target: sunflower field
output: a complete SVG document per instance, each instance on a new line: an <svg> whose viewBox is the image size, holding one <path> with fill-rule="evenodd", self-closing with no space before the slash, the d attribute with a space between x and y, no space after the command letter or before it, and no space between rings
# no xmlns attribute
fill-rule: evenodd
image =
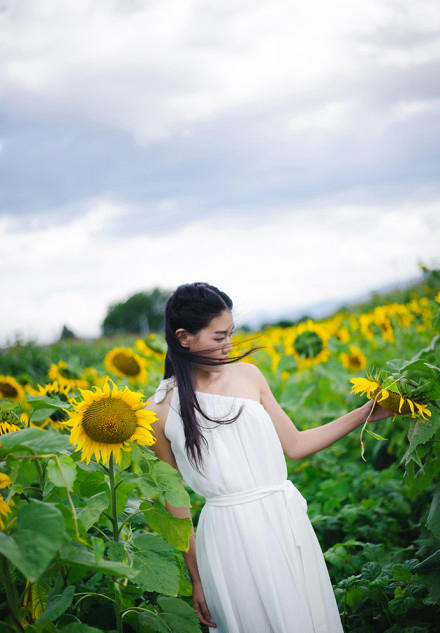
<svg viewBox="0 0 440 633"><path fill-rule="evenodd" d="M82 633L111 632L206 633L192 607L192 591L183 558L191 536L191 521L172 516L165 508L165 500L174 506L191 508L195 528L204 501L189 489L172 467L156 458L153 451L155 416L143 407L162 377L166 343L158 333L145 338L121 337L93 342L63 341L44 348L20 342L0 352L0 631ZM380 422L369 422L323 451L297 462L287 459L289 477L308 501L309 515L324 553L346 633L436 633L440 628L440 275L432 270L420 290L403 299L374 300L360 308L341 311L322 321L305 320L287 327L266 327L260 332L238 332L234 341L237 354L257 345L259 349L243 361L256 363L266 376L276 398L300 430L324 424L373 398L395 415Z"/></svg>

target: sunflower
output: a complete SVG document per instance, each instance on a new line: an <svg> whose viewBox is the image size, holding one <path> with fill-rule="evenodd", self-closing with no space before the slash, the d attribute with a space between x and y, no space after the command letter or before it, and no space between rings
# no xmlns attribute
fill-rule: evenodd
<svg viewBox="0 0 440 633"><path fill-rule="evenodd" d="M346 343L349 341L350 337L349 331L347 327L345 326L341 326L335 333L335 337L342 343Z"/></svg>
<svg viewBox="0 0 440 633"><path fill-rule="evenodd" d="M6 528L1 517L6 517L10 513L11 509L7 502L6 502L0 493L0 527L3 531ZM4 473L0 473L0 489L5 488L11 485L12 483L11 479Z"/></svg>
<svg viewBox="0 0 440 633"><path fill-rule="evenodd" d="M55 380L43 386L38 384L36 389L32 387L28 389L28 393L33 396L51 396L56 394L59 400L62 400L67 403L71 403L72 400L69 396L71 389L67 382L62 382ZM65 428L68 417L67 412L62 409L56 409L51 415L37 424L31 422L30 427L45 428L50 425L57 431ZM27 423L29 418L25 422Z"/></svg>
<svg viewBox="0 0 440 633"><path fill-rule="evenodd" d="M18 417L15 412L10 410L0 409L0 436L15 431L20 430L21 427L16 424L18 421Z"/></svg>
<svg viewBox="0 0 440 633"><path fill-rule="evenodd" d="M351 370L362 370L366 367L367 363L367 359L360 349L354 345L349 345L350 353L346 353L344 352L340 354L340 358L343 365L346 369Z"/></svg>
<svg viewBox="0 0 440 633"><path fill-rule="evenodd" d="M130 383L145 383L147 379L146 364L145 360L131 349L129 348L117 347L107 353L104 359L104 364L108 372L120 377L127 378Z"/></svg>
<svg viewBox="0 0 440 633"><path fill-rule="evenodd" d="M353 384L352 393L363 395L365 392L368 398L375 397L378 404L385 409L392 411L395 415L400 414L411 414L411 418L422 418L426 420L431 416L431 411L428 409L427 404L416 402L407 396L401 394L388 388L384 388L384 386L377 381L366 378L354 378L349 381Z"/></svg>
<svg viewBox="0 0 440 633"><path fill-rule="evenodd" d="M5 375L0 375L0 398L7 398L16 401L21 401L25 399L25 393L23 387L18 383L16 379L11 376Z"/></svg>
<svg viewBox="0 0 440 633"><path fill-rule="evenodd" d="M300 324L294 328L293 337L290 341L290 344L286 350L287 353L292 353L298 363L299 369L306 367L309 368L317 364L327 361L331 353L327 345L328 337L328 333L325 327L310 320Z"/></svg>
<svg viewBox="0 0 440 633"><path fill-rule="evenodd" d="M132 392L126 386L122 392L109 378L103 388L94 387L95 391L89 390L80 390L83 401L73 403L74 412L70 414L69 422L72 427L70 438L72 444L82 451L81 458L88 464L93 454L97 462L108 463L112 454L116 463L120 463L122 447L129 441L134 441L141 445L153 445L156 440L151 431L151 426L157 418L156 414L145 409L145 403L143 394Z"/></svg>
<svg viewBox="0 0 440 633"><path fill-rule="evenodd" d="M95 385L101 387L104 385L107 379L107 376L102 375L93 367L86 367L83 371L81 377L89 383L89 387Z"/></svg>
<svg viewBox="0 0 440 633"><path fill-rule="evenodd" d="M167 345L165 339L156 334L151 333L144 339L139 339L134 343L139 352L147 356L155 356L161 358L164 356L167 350Z"/></svg>
<svg viewBox="0 0 440 633"><path fill-rule="evenodd" d="M13 423L4 420L0 420L0 436L3 435L20 430L20 427Z"/></svg>
<svg viewBox="0 0 440 633"><path fill-rule="evenodd" d="M59 361L57 364L53 363L50 366L48 373L49 378L53 381L57 381L60 387L65 388L67 387L69 391L75 391L79 389L86 389L89 385L88 381L84 380L80 375L69 367L65 361Z"/></svg>

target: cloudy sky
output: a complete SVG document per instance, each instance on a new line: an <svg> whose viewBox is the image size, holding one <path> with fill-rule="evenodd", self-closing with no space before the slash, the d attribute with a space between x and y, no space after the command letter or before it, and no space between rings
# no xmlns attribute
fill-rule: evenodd
<svg viewBox="0 0 440 633"><path fill-rule="evenodd" d="M325 301L344 300L418 275L418 261L434 267L440 265L440 11L437 0L311 0L307 2L272 0L77 0L68 3L55 0L0 0L0 244L2 307L0 314L0 345L19 336L45 342L58 337L64 322L79 335L97 336L109 304L155 286L170 288L187 281L205 280L224 289L234 299L237 321L249 321L260 313L282 313Z"/></svg>

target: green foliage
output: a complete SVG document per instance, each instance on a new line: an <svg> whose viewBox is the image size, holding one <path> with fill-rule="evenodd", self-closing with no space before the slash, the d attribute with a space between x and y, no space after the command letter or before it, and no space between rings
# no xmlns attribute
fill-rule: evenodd
<svg viewBox="0 0 440 633"><path fill-rule="evenodd" d="M104 335L111 335L122 332L131 333L145 333L161 331L163 328L163 314L166 301L171 293L155 287L151 292L140 292L133 295L125 301L120 303L115 304L110 307L101 327Z"/></svg>
<svg viewBox="0 0 440 633"><path fill-rule="evenodd" d="M274 339L272 348L258 351L254 359L265 374L278 401L299 429L311 428L337 418L366 400L350 392L349 379L364 372L344 368L339 357L353 342L391 382L398 379L407 394L428 404L432 416L425 421L406 415L369 424L365 438L365 464L360 458L359 433L353 432L329 448L296 463L286 458L289 477L308 501L308 511L326 558L345 631L352 633L435 633L440 616L440 341L435 324L440 310L433 298L439 290L437 275L426 276L427 300L405 324L390 316L394 341L383 339L378 323L371 323L372 339L353 327L346 342L333 331L328 342L330 360L299 372L297 360ZM156 458L152 450L135 445L124 454L119 468L81 462L68 437L68 429L53 430L48 418L70 407L60 393L49 396L27 396L27 407L4 400L0 404L5 417L18 424L21 411L31 415L25 429L0 436L0 472L9 475L13 483L1 492L11 511L1 516L6 528L0 532L0 581L5 598L0 605L0 620L6 630L19 630L18 620L28 633L96 633L100 631L200 633L201 628L191 604L191 588L182 554L187 550L192 530L189 519L178 519L166 510L166 505L191 508L195 528L204 500L183 484L176 469ZM44 349L20 343L0 353L0 373L20 377L20 382L46 383L49 365L63 359L79 376L89 366L102 376L104 354L116 345L133 345L135 338L127 336L88 343L66 339ZM146 338L143 353L148 361L148 383L138 387L151 395L162 372L163 338L156 335ZM406 300L424 296L421 288L408 290ZM339 314L340 326L350 328L350 314ZM369 307L379 304L376 296ZM270 342L270 328L264 334Z"/></svg>

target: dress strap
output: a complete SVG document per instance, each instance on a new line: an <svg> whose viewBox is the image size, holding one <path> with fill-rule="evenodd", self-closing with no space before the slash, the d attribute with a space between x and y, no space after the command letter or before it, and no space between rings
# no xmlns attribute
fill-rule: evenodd
<svg viewBox="0 0 440 633"><path fill-rule="evenodd" d="M162 402L165 398L168 392L176 386L175 376L171 376L173 377L163 379L160 383L154 395L154 403L158 403Z"/></svg>

